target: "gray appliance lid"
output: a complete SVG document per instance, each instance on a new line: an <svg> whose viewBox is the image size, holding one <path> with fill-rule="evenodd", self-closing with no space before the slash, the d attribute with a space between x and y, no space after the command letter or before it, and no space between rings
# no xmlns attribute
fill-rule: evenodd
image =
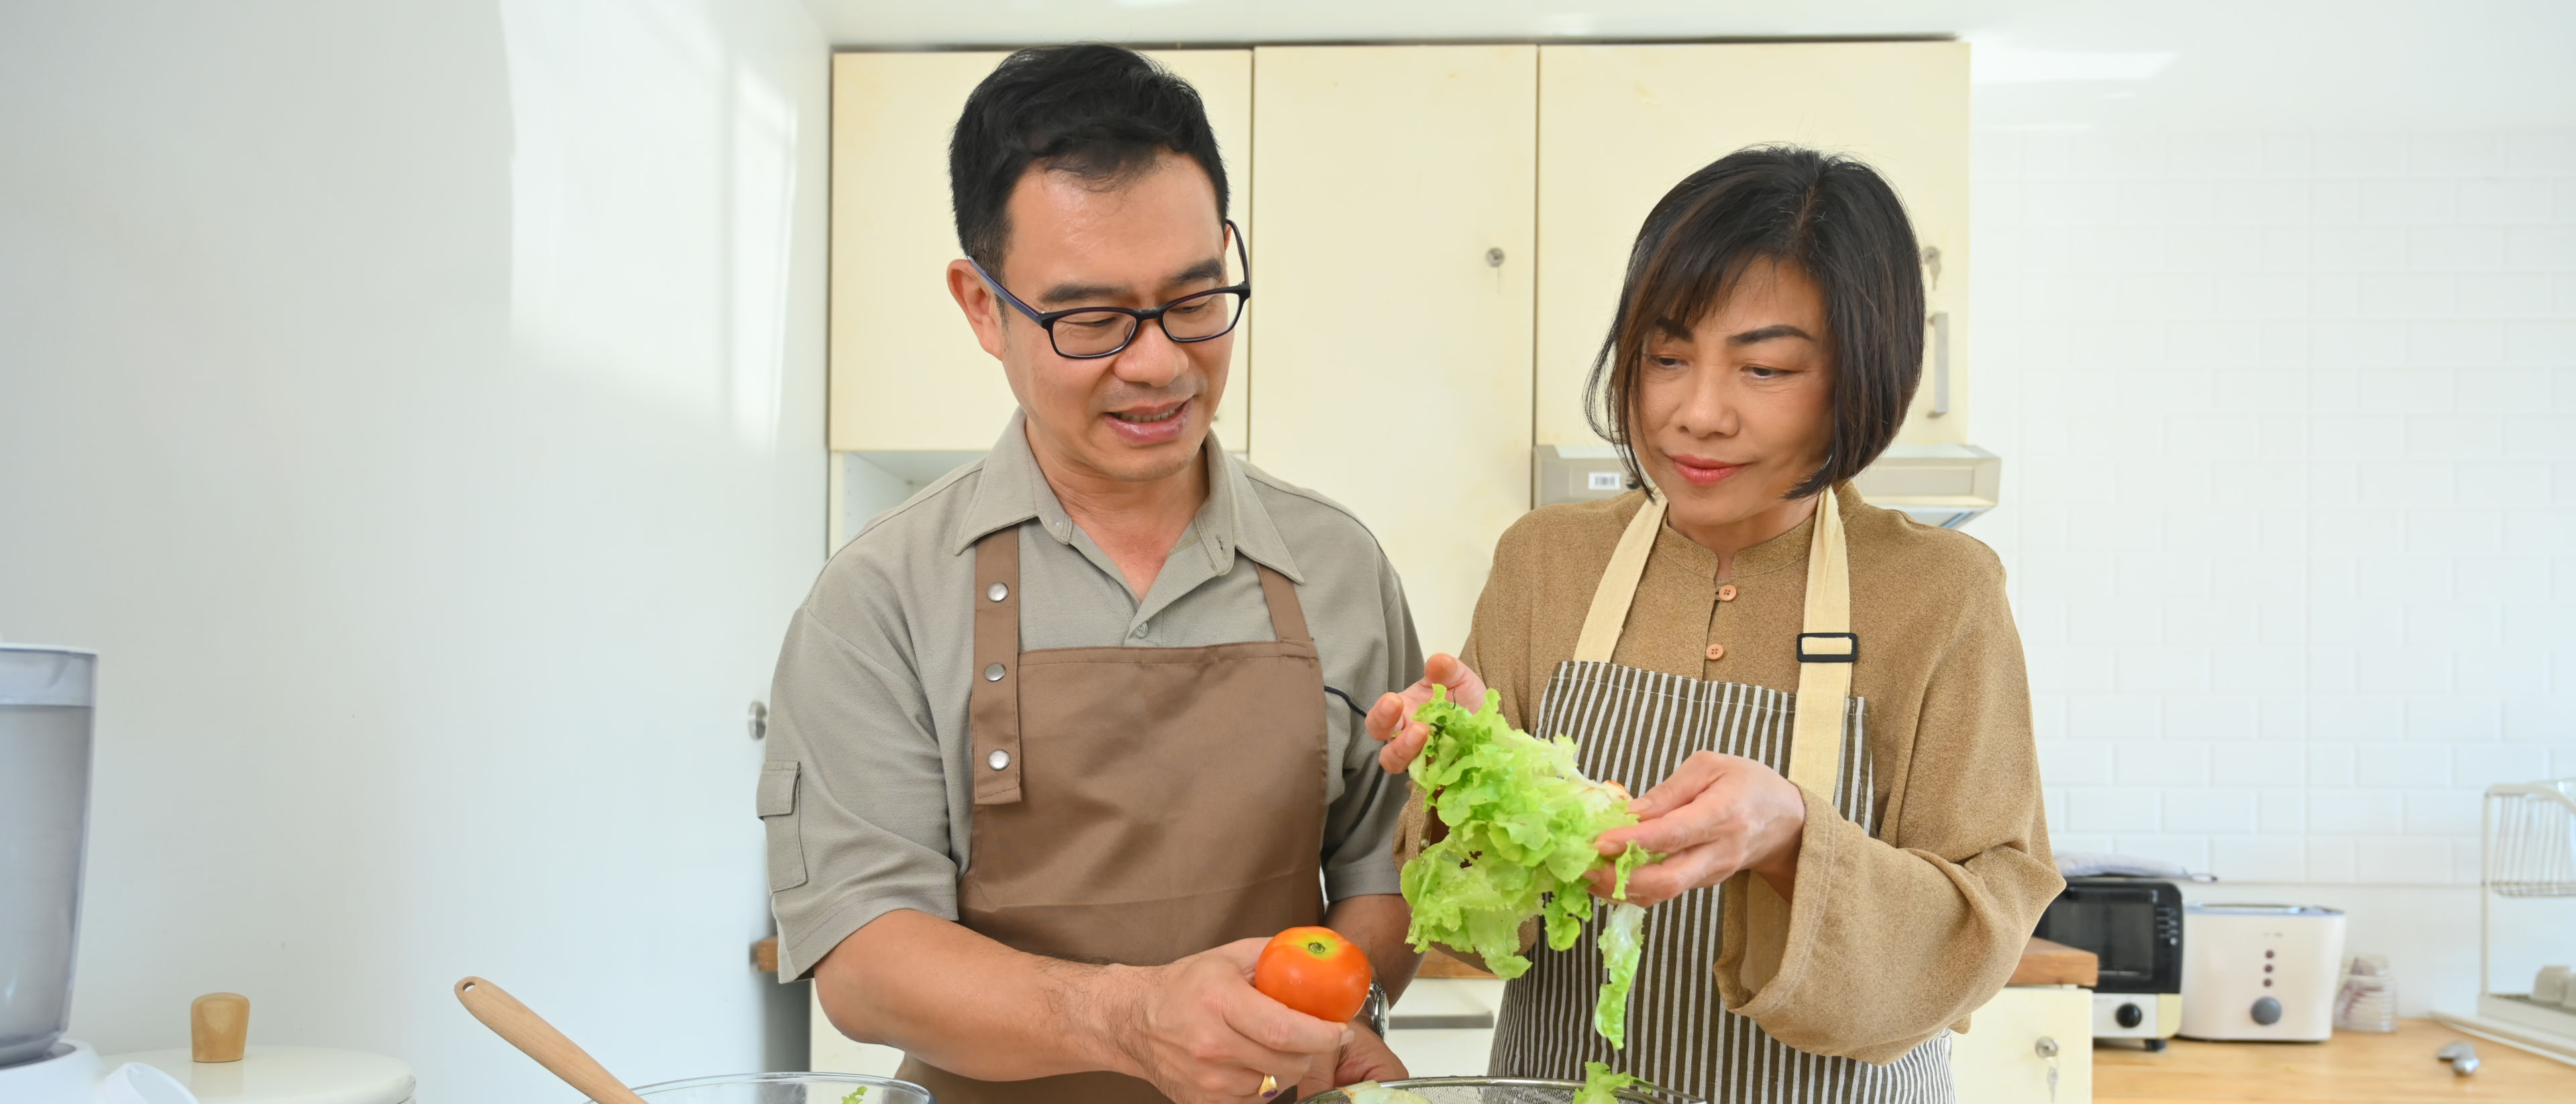
<svg viewBox="0 0 2576 1104"><path fill-rule="evenodd" d="M94 680L97 652L85 649L37 645L0 643L0 705L61 706L88 707L94 706Z"/></svg>
<svg viewBox="0 0 2576 1104"><path fill-rule="evenodd" d="M2315 917L2341 915L2341 910L2321 906L2260 903L2192 903L2187 906L2186 912L2213 915L2252 916L2304 916Z"/></svg>

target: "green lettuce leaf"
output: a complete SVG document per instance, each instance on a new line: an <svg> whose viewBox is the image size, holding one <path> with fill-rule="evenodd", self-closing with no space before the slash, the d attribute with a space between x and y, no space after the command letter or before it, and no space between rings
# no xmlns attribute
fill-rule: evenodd
<svg viewBox="0 0 2576 1104"><path fill-rule="evenodd" d="M1611 906L1597 940L1609 978L1599 992L1595 1015L1595 1029L1616 1049L1623 1049L1628 996L1642 955L1644 908L1631 903L1621 902Z"/></svg>
<svg viewBox="0 0 2576 1104"><path fill-rule="evenodd" d="M1585 1062L1586 1077L1570 1104L1618 1104L1617 1090L1647 1083L1636 1076L1612 1071L1606 1064L1599 1062Z"/></svg>
<svg viewBox="0 0 2576 1104"><path fill-rule="evenodd" d="M1530 965L1518 950L1522 922L1539 916L1548 945L1558 951L1571 947L1594 912L1593 898L1581 879L1588 870L1611 863L1596 852L1595 841L1606 830L1637 823L1618 792L1584 778L1577 765L1577 744L1565 737L1543 740L1510 727L1499 712L1498 694L1489 693L1481 709L1472 713L1447 699L1445 687L1415 713L1432 731L1424 750L1409 769L1449 834L1404 866L1400 884L1414 914L1409 937L1418 951L1437 943L1475 951L1498 977L1515 978ZM1617 860L1621 882L1643 852L1633 846Z"/></svg>

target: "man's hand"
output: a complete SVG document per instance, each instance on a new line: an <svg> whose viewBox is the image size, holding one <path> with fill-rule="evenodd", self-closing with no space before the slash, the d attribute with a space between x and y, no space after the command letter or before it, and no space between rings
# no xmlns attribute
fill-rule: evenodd
<svg viewBox="0 0 2576 1104"><path fill-rule="evenodd" d="M1627 884L1627 899L1641 905L1655 905L1693 889L1716 885L1744 869L1756 872L1785 899L1792 897L1806 811L1803 791L1767 766L1743 757L1698 750L1669 777L1629 805L1642 822L1603 833L1597 843L1602 855L1617 856L1632 841L1667 858L1635 869ZM1607 896L1615 883L1611 871L1598 867L1586 875L1597 895Z"/></svg>
<svg viewBox="0 0 2576 1104"><path fill-rule="evenodd" d="M1250 978L1265 940L1252 937L1158 967L1121 971L1112 1008L1114 1043L1126 1059L1119 1071L1147 1080L1178 1104L1236 1104L1259 1100L1265 1074L1287 1088L1333 1072L1339 1052L1354 1045L1363 1031L1296 1012L1253 989Z"/></svg>
<svg viewBox="0 0 2576 1104"><path fill-rule="evenodd" d="M1351 1027L1355 1037L1340 1049L1333 1062L1329 1079L1312 1078L1296 1087L1299 1099L1330 1089L1365 1081L1382 1081L1403 1079L1410 1076L1401 1061L1380 1037L1368 1028L1355 1022Z"/></svg>
<svg viewBox="0 0 2576 1104"><path fill-rule="evenodd" d="M1402 692L1382 694L1369 713L1363 725L1370 736L1386 743L1378 759L1387 773L1403 773L1423 749L1429 734L1428 726L1412 718L1416 711L1434 698L1434 687L1446 687L1449 699L1472 712L1482 707L1488 689L1478 675L1454 656L1442 652L1427 659L1423 678Z"/></svg>

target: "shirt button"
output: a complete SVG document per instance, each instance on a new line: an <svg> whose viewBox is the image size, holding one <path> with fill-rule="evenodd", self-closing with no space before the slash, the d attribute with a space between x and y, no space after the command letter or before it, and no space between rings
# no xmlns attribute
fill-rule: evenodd
<svg viewBox="0 0 2576 1104"><path fill-rule="evenodd" d="M1732 584L1724 584L1719 587L1717 592L1718 600L1722 602L1733 601L1737 595L1737 588Z"/></svg>
<svg viewBox="0 0 2576 1104"><path fill-rule="evenodd" d="M1011 757L1007 750L997 749L990 753L987 760L991 770L1000 771L1005 769L1010 765Z"/></svg>
<svg viewBox="0 0 2576 1104"><path fill-rule="evenodd" d="M1705 652L1706 658L1711 661L1721 660L1725 652L1723 644L1709 644Z"/></svg>
<svg viewBox="0 0 2576 1104"><path fill-rule="evenodd" d="M999 682L1005 675L1005 666L997 662L989 665L984 669L983 676L987 682Z"/></svg>
<svg viewBox="0 0 2576 1104"><path fill-rule="evenodd" d="M1131 632L1131 636L1136 639L1142 639L1147 636L1151 622L1138 623Z"/></svg>

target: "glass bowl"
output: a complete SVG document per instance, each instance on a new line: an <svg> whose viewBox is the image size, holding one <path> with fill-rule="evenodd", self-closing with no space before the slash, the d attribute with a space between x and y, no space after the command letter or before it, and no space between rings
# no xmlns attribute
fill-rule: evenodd
<svg viewBox="0 0 2576 1104"><path fill-rule="evenodd" d="M932 1094L919 1085L897 1079L857 1074L806 1072L781 1072L719 1076L675 1081L635 1087L633 1091L651 1104L933 1104ZM854 1091L864 1091L856 1101L849 1099Z"/></svg>

